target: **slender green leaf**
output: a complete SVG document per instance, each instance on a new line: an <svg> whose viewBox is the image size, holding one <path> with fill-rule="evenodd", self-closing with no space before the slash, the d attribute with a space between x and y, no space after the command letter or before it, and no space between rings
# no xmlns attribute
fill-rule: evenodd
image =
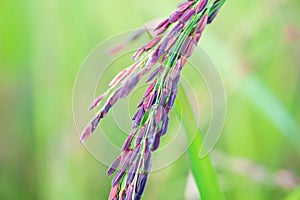
<svg viewBox="0 0 300 200"><path fill-rule="evenodd" d="M265 114L265 115L281 132L294 146L300 154L300 127L287 110L284 106L270 90L256 77L252 75L246 82L243 88L242 93L247 96L250 101L262 112Z"/></svg>
<svg viewBox="0 0 300 200"><path fill-rule="evenodd" d="M185 110L185 115L186 116L182 117L182 122L181 122L186 133L187 138L191 143L191 144L188 150L191 165L191 169L199 191L202 200L216 200L223 199L223 195L220 189L218 181L216 172L212 164L210 157L208 156L200 159L198 155L199 155L199 151L202 146L203 141L201 137L200 131L197 124L194 119L195 119L192 108L186 94L180 84L179 88L178 101L182 102L181 103L181 110ZM178 105L179 104L175 104L175 109L177 113L180 113L180 109Z"/></svg>

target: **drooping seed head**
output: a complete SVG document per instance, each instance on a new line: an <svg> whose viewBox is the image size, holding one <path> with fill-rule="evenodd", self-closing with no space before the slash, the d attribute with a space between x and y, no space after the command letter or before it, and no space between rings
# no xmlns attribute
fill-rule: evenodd
<svg viewBox="0 0 300 200"><path fill-rule="evenodd" d="M132 130L125 141L122 147L122 152L111 165L107 172L108 177L116 172L112 182L112 187L109 198L111 200L139 200L143 194L148 176L152 165L152 153L158 149L162 138L167 132L169 121L169 113L174 105L178 91L178 86L180 79L180 74L188 59L192 54L207 24L211 23L218 11L220 6L225 1L215 0L213 4L207 2L208 0L189 0L184 3L166 19L162 21L156 26L153 39L136 51L132 58L135 62L133 65L125 69L116 75L109 85L110 89L105 95L100 96L92 103L91 108L98 106L103 99L107 99L104 104L90 124L86 128L80 140L82 142L93 132L99 123L100 119L104 118L112 107L119 99L127 97L137 85L143 76L150 73L146 82L151 82L138 105L138 110L132 118L133 121ZM126 46L126 41L120 47ZM138 33L133 39L139 37Z"/></svg>

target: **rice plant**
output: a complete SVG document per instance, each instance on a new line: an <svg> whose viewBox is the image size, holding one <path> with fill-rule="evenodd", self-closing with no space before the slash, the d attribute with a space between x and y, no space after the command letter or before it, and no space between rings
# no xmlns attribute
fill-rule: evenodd
<svg viewBox="0 0 300 200"><path fill-rule="evenodd" d="M99 96L91 105L89 109L95 109L100 107L96 115L88 125L82 134L79 142L84 142L90 134L94 132L100 122L100 120L104 118L119 99L127 97L134 89L141 80L143 76L148 76L146 82L150 84L137 106L138 109L132 119L133 123L131 132L123 145L121 154L115 159L108 170L107 175L110 176L115 173L112 184L109 200L125 199L126 200L138 200L142 197L152 165L152 155L159 147L161 138L167 133L169 121L169 112L173 107L178 92L181 73L189 58L198 44L205 28L209 24L213 22L225 0L190 0L179 5L177 9L155 27L153 38L147 43L137 50L132 58L133 64L120 72L110 83L107 91ZM199 187L203 199L219 199L221 195L216 185L212 186L202 177L205 181L201 180ZM206 166L212 168L209 160L204 161L204 165L197 162L197 152L190 156L194 167L194 172L201 170L202 166ZM188 105L188 100L184 102ZM211 180L206 180L211 182L215 182ZM196 179L200 178L195 175ZM206 174L205 167L203 169ZM214 189L208 187L215 187Z"/></svg>

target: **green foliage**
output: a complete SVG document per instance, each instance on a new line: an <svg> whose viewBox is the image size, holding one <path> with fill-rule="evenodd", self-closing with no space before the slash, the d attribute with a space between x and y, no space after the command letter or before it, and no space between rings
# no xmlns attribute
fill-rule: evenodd
<svg viewBox="0 0 300 200"><path fill-rule="evenodd" d="M180 86L179 89L178 101L182 102L180 103L181 107L179 108L177 103L175 108L180 117L180 110L185 110L185 115L182 119L182 124L184 128L188 141L191 141L191 145L190 145L188 150L190 161L191 170L193 174L196 183L200 194L201 194L201 199L206 200L212 199L219 200L223 199L222 194L218 181L216 171L213 166L211 160L209 156L202 158L199 157L199 152L203 144L203 142L198 125L195 120L193 109L182 86Z"/></svg>
<svg viewBox="0 0 300 200"><path fill-rule="evenodd" d="M284 199L287 200L296 200L300 199L300 188L296 188L298 189L294 189L296 190L292 192Z"/></svg>
<svg viewBox="0 0 300 200"><path fill-rule="evenodd" d="M27 1L3 0L0 7L0 108L1 112L0 169L0 199L39 199L43 200L78 199L106 199L110 188L110 181L105 175L107 168L94 159L78 142L78 137L72 117L72 92L75 77L80 65L91 50L100 42L114 34L142 26L145 22L154 18L168 15L179 1L146 1L132 0L92 1L64 0ZM299 1L284 1L280 0L270 1L244 1L232 0L226 2L212 25L207 28L200 43L217 66L224 80L228 98L227 115L224 130L216 148L227 155L246 159L251 162L262 163L268 171L276 173L283 169L291 170L295 177L300 177L299 138L300 110L299 106L300 94L299 52L300 46ZM244 166L237 165L234 171L222 166L217 165L217 175L226 200L281 199L290 195L287 199L299 199L299 191L294 187L284 187L276 184L275 180L262 177L258 180L246 174L238 173ZM147 187L144 199L184 199L183 193L185 189L189 162L185 155L170 167L152 174ZM210 191L217 191L217 186L202 186ZM213 171L209 166L194 176L202 177L204 170ZM194 88L200 90L204 88L195 80ZM118 129L113 129L114 137L118 138ZM210 112L208 108L202 112ZM251 172L256 171L250 167Z"/></svg>

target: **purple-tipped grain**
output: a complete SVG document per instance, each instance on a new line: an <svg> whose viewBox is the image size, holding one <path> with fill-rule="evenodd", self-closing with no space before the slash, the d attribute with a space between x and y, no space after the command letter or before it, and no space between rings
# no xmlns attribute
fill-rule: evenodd
<svg viewBox="0 0 300 200"><path fill-rule="evenodd" d="M140 58L140 54L141 56L145 51L146 50L142 47L143 48L138 49L133 56L132 59L134 62L139 56Z"/></svg>
<svg viewBox="0 0 300 200"><path fill-rule="evenodd" d="M106 105L104 109L103 108L102 116L105 117L109 111L112 105L109 103L107 104Z"/></svg>
<svg viewBox="0 0 300 200"><path fill-rule="evenodd" d="M186 55L184 55L188 58L191 56L196 46L197 45L193 43L193 40L189 45L187 49Z"/></svg>
<svg viewBox="0 0 300 200"><path fill-rule="evenodd" d="M211 22L214 20L218 13L218 10L216 10L208 17L207 24L213 23Z"/></svg>
<svg viewBox="0 0 300 200"><path fill-rule="evenodd" d="M169 38L166 38L161 44L158 48L157 57L160 58L162 54L166 51L166 48L170 40Z"/></svg>
<svg viewBox="0 0 300 200"><path fill-rule="evenodd" d="M161 133L162 136L166 134L168 126L169 120L169 118L168 115L166 119L163 123Z"/></svg>
<svg viewBox="0 0 300 200"><path fill-rule="evenodd" d="M139 144L137 145L135 145L135 149L131 152L131 155L129 159L129 163L132 164L136 158L140 153L141 145Z"/></svg>
<svg viewBox="0 0 300 200"><path fill-rule="evenodd" d="M181 52L180 54L183 55L185 55L187 51L188 47L192 40L192 37L188 37L185 41L182 47Z"/></svg>
<svg viewBox="0 0 300 200"><path fill-rule="evenodd" d="M161 27L157 29L156 30L156 35L160 35L164 33L169 27L171 24L168 19L167 22Z"/></svg>
<svg viewBox="0 0 300 200"><path fill-rule="evenodd" d="M195 14L195 10L192 8L190 9L186 12L183 14L179 20L181 23L185 23L187 21Z"/></svg>
<svg viewBox="0 0 300 200"><path fill-rule="evenodd" d="M126 151L130 149L129 148L133 138L133 136L134 135L130 134L124 143L122 147L122 151Z"/></svg>
<svg viewBox="0 0 300 200"><path fill-rule="evenodd" d="M134 178L136 174L137 176L137 171L140 164L140 157L138 157L138 158L134 164L132 164L128 172L128 175L126 179L126 184L128 184L132 183L132 182Z"/></svg>
<svg viewBox="0 0 300 200"><path fill-rule="evenodd" d="M147 97L145 102L144 103L144 107L145 111L148 111L151 105L155 95L153 92L151 92L148 97Z"/></svg>
<svg viewBox="0 0 300 200"><path fill-rule="evenodd" d="M101 95L97 97L97 98L92 104L89 109L91 110L98 105L100 101L104 98L106 94L101 94Z"/></svg>
<svg viewBox="0 0 300 200"><path fill-rule="evenodd" d="M158 106L157 111L155 116L155 120L156 124L159 124L160 121L162 116L162 106Z"/></svg>
<svg viewBox="0 0 300 200"><path fill-rule="evenodd" d="M132 163L129 163L131 159L132 154L132 150L126 150L128 151L123 151L123 155L122 155L120 164L119 171L121 171L125 172L127 169L127 167Z"/></svg>
<svg viewBox="0 0 300 200"><path fill-rule="evenodd" d="M170 97L169 98L168 105L170 108L173 107L174 103L176 99L177 91L172 91Z"/></svg>
<svg viewBox="0 0 300 200"><path fill-rule="evenodd" d="M130 79L126 81L124 85L120 91L119 97L122 98L124 98L128 96L137 84L139 81L141 77L141 76L142 75L138 74L136 75Z"/></svg>
<svg viewBox="0 0 300 200"><path fill-rule="evenodd" d="M136 143L135 144L136 146L140 144L144 136L146 130L146 126L144 125L139 131L139 132L136 138Z"/></svg>
<svg viewBox="0 0 300 200"><path fill-rule="evenodd" d="M164 105L166 98L167 94L165 90L163 90L162 95L160 98L159 105Z"/></svg>
<svg viewBox="0 0 300 200"><path fill-rule="evenodd" d="M81 137L80 142L83 143L88 137L92 132L92 125L91 124L87 126Z"/></svg>
<svg viewBox="0 0 300 200"><path fill-rule="evenodd" d="M190 1L186 2L180 5L177 11L179 12L183 12L184 11L190 7L194 4L194 1Z"/></svg>
<svg viewBox="0 0 300 200"><path fill-rule="evenodd" d="M208 20L208 16L206 13L201 20L198 27L196 31L196 33L202 33L206 26Z"/></svg>
<svg viewBox="0 0 300 200"><path fill-rule="evenodd" d="M91 123L92 127L91 132L93 132L96 128L99 123L101 118L101 114L98 115L93 119Z"/></svg>
<svg viewBox="0 0 300 200"><path fill-rule="evenodd" d="M122 81L125 76L127 73L128 72L127 69L125 69L118 73L113 80L109 83L109 86L112 87L116 85L121 81Z"/></svg>
<svg viewBox="0 0 300 200"><path fill-rule="evenodd" d="M136 116L135 115L134 123L133 127L135 128L139 126L143 118L145 111L143 107L141 107L138 112Z"/></svg>
<svg viewBox="0 0 300 200"><path fill-rule="evenodd" d="M112 181L112 185L113 187L118 184L121 179L125 173L124 171L118 171L116 175L115 176Z"/></svg>
<svg viewBox="0 0 300 200"><path fill-rule="evenodd" d="M140 174L138 180L136 190L137 195L140 196L142 195L145 188L148 176L149 175L144 174Z"/></svg>
<svg viewBox="0 0 300 200"><path fill-rule="evenodd" d="M170 16L169 18L169 22L171 23L175 23L177 20L178 22L178 20L181 16L183 13L183 12L174 11Z"/></svg>
<svg viewBox="0 0 300 200"><path fill-rule="evenodd" d="M154 30L156 31L157 30L161 28L169 22L169 19L164 19L166 20L161 21L156 27Z"/></svg>
<svg viewBox="0 0 300 200"><path fill-rule="evenodd" d="M152 90L153 92L153 89L156 83L156 81L153 81L148 88L145 93L144 96L145 97L149 95Z"/></svg>
<svg viewBox="0 0 300 200"><path fill-rule="evenodd" d="M155 135L151 150L153 151L157 150L158 146L159 148L160 140L161 136L160 133L159 133L155 134Z"/></svg>
<svg viewBox="0 0 300 200"><path fill-rule="evenodd" d="M133 117L132 120L138 120L136 119L140 120L137 118L141 118L144 114L145 112L143 108L144 107L140 107Z"/></svg>
<svg viewBox="0 0 300 200"><path fill-rule="evenodd" d="M144 46L145 51L147 51L153 48L161 39L161 37L156 37L153 39Z"/></svg>
<svg viewBox="0 0 300 200"><path fill-rule="evenodd" d="M120 161L121 161L121 157L119 155L113 162L107 172L107 176L111 176L116 170L119 165Z"/></svg>
<svg viewBox="0 0 300 200"><path fill-rule="evenodd" d="M127 191L127 194L125 200L132 200L133 196L134 189L132 188L134 188L133 185L130 185Z"/></svg>
<svg viewBox="0 0 300 200"><path fill-rule="evenodd" d="M204 9L208 2L208 0L200 0L200 1L197 6L196 9L196 13L201 13L199 12L203 11L203 9Z"/></svg>
<svg viewBox="0 0 300 200"><path fill-rule="evenodd" d="M152 164L152 154L153 153L149 152L145 154L144 165L144 171L146 172L150 172Z"/></svg>
<svg viewBox="0 0 300 200"><path fill-rule="evenodd" d="M163 67L161 66L160 66L156 68L148 77L146 81L146 83L147 83L153 80L156 76L158 74L162 71Z"/></svg>
<svg viewBox="0 0 300 200"><path fill-rule="evenodd" d="M119 198L117 197L118 193L119 185L116 184L116 185L112 187L111 192L110 190L109 200L116 200Z"/></svg>

